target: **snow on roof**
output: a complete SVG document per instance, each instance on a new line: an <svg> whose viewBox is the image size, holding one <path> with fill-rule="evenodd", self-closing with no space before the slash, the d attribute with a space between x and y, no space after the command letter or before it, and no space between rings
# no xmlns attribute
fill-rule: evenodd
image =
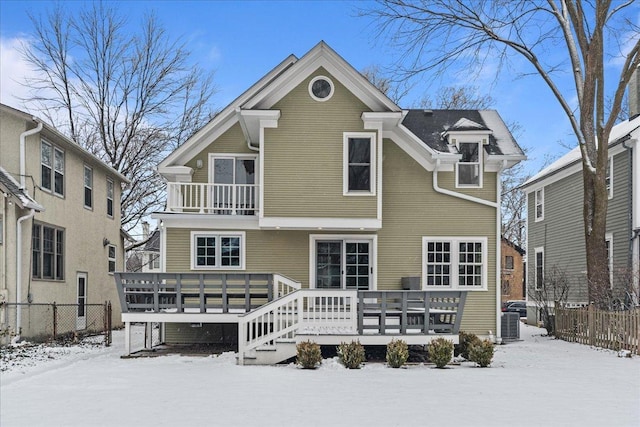
<svg viewBox="0 0 640 427"><path fill-rule="evenodd" d="M525 187L543 178L569 166L580 161L581 155L579 147L575 147L566 154L548 166L526 181L521 187ZM631 120L627 120L613 127L610 134L609 143L610 146L631 133L640 127L640 115Z"/></svg>
<svg viewBox="0 0 640 427"><path fill-rule="evenodd" d="M503 155L512 156L521 156L524 158L524 153L520 147L515 141L510 131L496 110L479 110L479 113L487 128L492 130L492 135L499 152Z"/></svg>
<svg viewBox="0 0 640 427"><path fill-rule="evenodd" d="M22 207L35 210L40 212L45 210L43 206L38 203L23 190L19 187L19 183L3 168L0 165L0 182L7 190L10 194L17 198L18 201Z"/></svg>

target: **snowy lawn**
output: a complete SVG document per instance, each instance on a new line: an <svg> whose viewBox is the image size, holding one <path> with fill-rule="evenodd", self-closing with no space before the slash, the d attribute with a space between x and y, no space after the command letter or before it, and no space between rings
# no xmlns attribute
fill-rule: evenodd
<svg viewBox="0 0 640 427"><path fill-rule="evenodd" d="M498 346L492 367L483 369L465 363L442 370L426 365L413 365L403 369L391 369L380 363L367 363L362 370L346 370L334 359L325 360L317 371L303 370L293 366L236 366L233 353L206 357L173 355L151 358L121 359L124 338L121 332L114 333L114 346L107 348L88 345L58 349L36 348L30 358L2 360L0 376L0 423L3 427L22 426L313 426L397 426L420 425L485 426L640 426L640 357L619 358L616 353L543 337L544 330L522 325L523 341Z"/></svg>

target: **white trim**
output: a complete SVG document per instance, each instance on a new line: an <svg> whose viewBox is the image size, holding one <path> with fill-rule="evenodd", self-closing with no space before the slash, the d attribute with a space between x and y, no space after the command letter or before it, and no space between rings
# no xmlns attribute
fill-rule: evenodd
<svg viewBox="0 0 640 427"><path fill-rule="evenodd" d="M243 231L232 231L222 230L218 231L210 230L193 230L190 234L190 266L191 270L245 270L246 260L246 233ZM208 236L216 237L216 266L200 266L196 265L195 246L195 237ZM223 237L240 237L240 266L223 266L219 264L220 255L221 251L219 249L219 239L217 239Z"/></svg>
<svg viewBox="0 0 640 427"><path fill-rule="evenodd" d="M605 233L605 241L608 246L608 257L607 261L609 270L610 289L613 289L613 270L614 250L613 237L613 233Z"/></svg>
<svg viewBox="0 0 640 427"><path fill-rule="evenodd" d="M534 191L534 222L539 222L544 220L545 202L545 187L541 187ZM542 206L541 207L541 214L538 218L538 205ZM538 191L541 195L541 201L539 204L538 195Z"/></svg>
<svg viewBox="0 0 640 427"><path fill-rule="evenodd" d="M343 196L376 196L376 168L377 146L376 141L377 137L375 132L343 132ZM349 140L357 138L368 138L370 141L370 172L369 170L370 187L370 191L349 191Z"/></svg>
<svg viewBox="0 0 640 427"><path fill-rule="evenodd" d="M443 290L451 290L486 291L489 289L488 284L488 238L485 236L457 236L453 237L435 236L422 236L422 252L421 277L423 290ZM450 259L450 282L449 286L437 285L439 286L427 286L427 271L426 267L427 259L427 244L431 242L445 242L451 244ZM459 252L458 243L482 243L482 284L480 287L472 286L460 286L458 273L459 261Z"/></svg>
<svg viewBox="0 0 640 427"><path fill-rule="evenodd" d="M538 272L537 256L538 252L542 254L542 279L544 283L545 269L545 264L544 247L534 247L534 258L533 262L534 266L534 274L533 278L534 286L534 290L542 290L542 284L538 284L538 277L537 270ZM530 265L527 263L527 267Z"/></svg>
<svg viewBox="0 0 640 427"><path fill-rule="evenodd" d="M113 244L109 244L107 246L107 250L108 268L107 270L109 274L113 274L117 269L117 246ZM109 268L109 266L112 261L114 264L114 269L112 272ZM112 257L110 256L109 251L112 247L113 248L114 256Z"/></svg>
<svg viewBox="0 0 640 427"><path fill-rule="evenodd" d="M370 290L377 290L377 258L378 236L371 234L309 234L309 289L315 289L316 277L316 243L318 240L343 241L358 241L370 243L370 256L371 280L369 286ZM341 281L342 283L345 275L343 271Z"/></svg>
<svg viewBox="0 0 640 427"><path fill-rule="evenodd" d="M606 175L605 180L605 184L606 182L606 177L610 178L609 179L609 188L607 189L608 193L608 198L609 200L613 198L613 193L614 177L615 175L613 167L614 167L613 162L613 155L610 155L608 161L608 175Z"/></svg>
<svg viewBox="0 0 640 427"><path fill-rule="evenodd" d="M259 159L258 154L244 153L208 153L208 169L207 173L209 183L215 183L214 178L214 159L230 159L234 160L234 182L235 180L235 159L249 159L254 160L254 167L258 167ZM255 185L259 186L261 182L258 182L259 174L254 171L254 175L256 179Z"/></svg>
<svg viewBox="0 0 640 427"><path fill-rule="evenodd" d="M335 87L331 79L323 75L318 75L312 79L309 83L308 88L308 92L312 99L319 102L323 102L327 101L332 98L335 92ZM313 84L319 80L324 80L328 82L330 86L330 91L328 95L324 98L320 98L316 96L313 92Z"/></svg>
<svg viewBox="0 0 640 427"><path fill-rule="evenodd" d="M160 272L166 272L166 257L167 247L166 230L165 225L163 221L159 221L160 237Z"/></svg>
<svg viewBox="0 0 640 427"><path fill-rule="evenodd" d="M167 228L192 228L230 230L236 229L253 230L259 229L258 220L257 216L235 215L237 216L225 215L190 213L167 213L160 212L151 214L151 218L161 220Z"/></svg>
<svg viewBox="0 0 640 427"><path fill-rule="evenodd" d="M484 165L483 156L482 154L484 150L483 145L484 147L483 141L462 141L458 140L456 143L456 147L460 150L460 144L476 144L478 148L478 158L476 162L462 162L462 157L456 162L455 169L455 178L456 182L455 184L456 188L482 188L483 186ZM460 169L458 168L462 165L477 165L478 169L478 184L461 184L459 181Z"/></svg>
<svg viewBox="0 0 640 427"><path fill-rule="evenodd" d="M339 218L307 217L265 217L259 219L259 228L264 229L315 229L363 231L375 231L382 228L382 221L374 218Z"/></svg>

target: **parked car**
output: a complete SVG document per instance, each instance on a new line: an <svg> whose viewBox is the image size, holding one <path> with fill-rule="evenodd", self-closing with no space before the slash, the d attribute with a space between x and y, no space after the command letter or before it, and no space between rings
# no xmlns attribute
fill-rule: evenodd
<svg viewBox="0 0 640 427"><path fill-rule="evenodd" d="M520 317L526 317L527 315L526 301L508 301L507 303L503 305L502 310L502 312L518 312Z"/></svg>

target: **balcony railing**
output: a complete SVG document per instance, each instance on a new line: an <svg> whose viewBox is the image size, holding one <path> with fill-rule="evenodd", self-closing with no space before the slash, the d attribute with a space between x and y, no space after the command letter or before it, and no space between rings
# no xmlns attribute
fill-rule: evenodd
<svg viewBox="0 0 640 427"><path fill-rule="evenodd" d="M200 213L223 215L256 215L258 211L258 184L224 184L202 183L167 183L167 212Z"/></svg>

